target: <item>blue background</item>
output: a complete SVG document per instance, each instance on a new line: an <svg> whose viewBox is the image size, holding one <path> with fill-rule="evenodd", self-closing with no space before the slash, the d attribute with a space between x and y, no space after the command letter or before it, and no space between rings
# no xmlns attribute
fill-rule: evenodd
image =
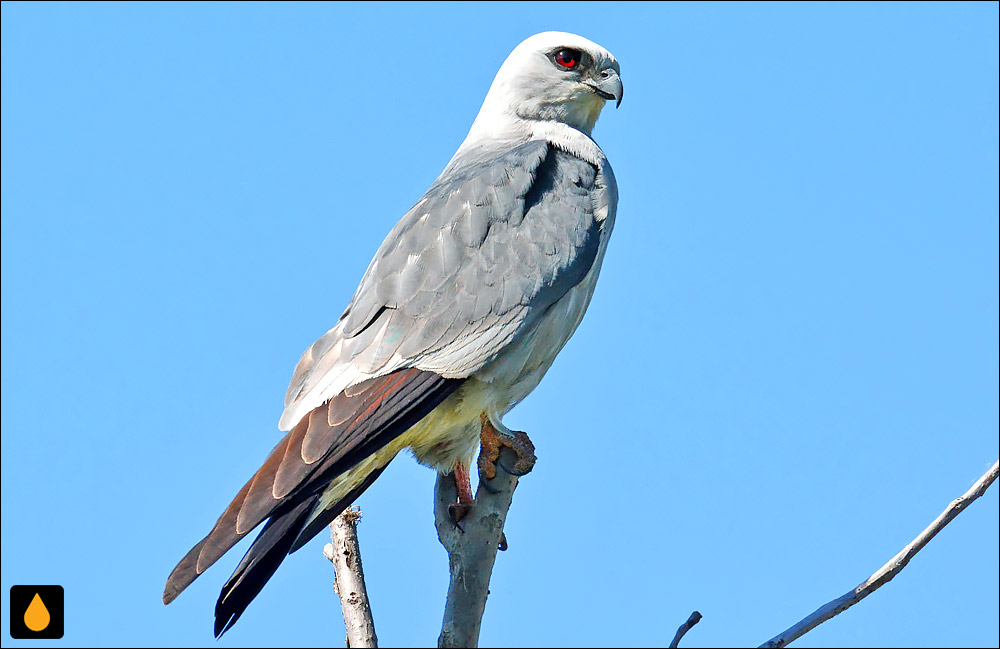
<svg viewBox="0 0 1000 649"><path fill-rule="evenodd" d="M541 5L60 4L2 3L2 610L13 584L58 583L66 587L66 635L59 645L210 645L213 603L246 541L166 608L160 602L163 581L275 444L285 388L300 352L335 322L385 233L437 176L463 138L502 60L522 38L550 28L581 33L617 54L626 90L622 107L605 111L594 134L615 168L621 194L617 226L589 315L539 388L506 421L530 433L538 448L537 469L520 484L507 527L510 550L498 558L482 632L483 645L665 645L694 608L706 615L683 646L759 644L861 581L898 552L998 457L998 4L555 4ZM798 646L998 646L998 495L995 487L937 537L891 585L799 641ZM401 456L363 497L362 545L379 635L384 645L430 645L438 638L448 564L432 527L432 472ZM237 626L218 645L341 646L344 631L321 536L285 563Z"/></svg>

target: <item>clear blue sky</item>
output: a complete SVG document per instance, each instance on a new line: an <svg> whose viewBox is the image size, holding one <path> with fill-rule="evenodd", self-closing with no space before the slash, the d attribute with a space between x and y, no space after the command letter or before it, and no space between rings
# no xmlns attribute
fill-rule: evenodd
<svg viewBox="0 0 1000 649"><path fill-rule="evenodd" d="M283 395L298 355L337 319L384 235L441 171L463 138L503 58L525 37L551 28L583 34L609 48L621 62L625 102L603 115L594 134L615 167L621 194L616 228L590 313L540 387L506 419L535 439L539 464L518 490L507 528L510 550L498 558L482 632L483 645L665 645L694 608L706 615L684 646L758 644L861 581L905 545L998 457L998 4L550 4L546 5L66 4L2 3L2 646L29 646L8 637L8 589L12 584L58 583L67 593L66 645L210 645L214 598L247 545L245 541L167 608L159 602L165 578L275 444ZM797 643L801 646L998 645L998 491L996 487L944 531L888 587ZM363 497L362 544L379 635L386 646L436 642L447 582L447 560L432 528L432 472L401 456ZM341 646L343 627L320 537L288 560L220 646Z"/></svg>

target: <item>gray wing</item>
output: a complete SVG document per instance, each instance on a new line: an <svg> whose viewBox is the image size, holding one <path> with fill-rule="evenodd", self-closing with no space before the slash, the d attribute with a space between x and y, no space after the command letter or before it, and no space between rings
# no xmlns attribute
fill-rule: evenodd
<svg viewBox="0 0 1000 649"><path fill-rule="evenodd" d="M294 425L296 419L353 381L411 366L450 378L466 377L480 369L586 275L597 259L609 205L616 200L613 177L603 178L596 166L541 141L530 141L499 155L468 154L465 160L456 159L414 207L403 217L379 248L347 309L334 327L303 354L289 387L282 427Z"/></svg>

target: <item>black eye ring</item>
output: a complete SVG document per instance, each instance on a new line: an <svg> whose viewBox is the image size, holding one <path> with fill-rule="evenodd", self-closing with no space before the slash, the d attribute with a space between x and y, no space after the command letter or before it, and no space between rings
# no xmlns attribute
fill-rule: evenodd
<svg viewBox="0 0 1000 649"><path fill-rule="evenodd" d="M569 70L575 69L579 66L581 58L581 52L577 50L569 48L561 48L552 55L552 59L557 66L564 69Z"/></svg>

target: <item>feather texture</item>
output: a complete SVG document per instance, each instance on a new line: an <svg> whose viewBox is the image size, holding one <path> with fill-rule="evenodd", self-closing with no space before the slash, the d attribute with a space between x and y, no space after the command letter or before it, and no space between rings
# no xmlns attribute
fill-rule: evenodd
<svg viewBox="0 0 1000 649"><path fill-rule="evenodd" d="M530 328L546 309L587 276L612 225L597 208L608 202L601 172L593 164L540 140L530 140L490 159L477 150L459 156L386 237L338 324L301 357L288 390L282 426L291 426L333 392L343 389L338 380L372 376L412 366L448 377L468 377L491 361L518 333Z"/></svg>
<svg viewBox="0 0 1000 649"><path fill-rule="evenodd" d="M502 429L501 417L536 386L579 324L590 301L615 219L617 192L613 171L590 133L610 91L620 101L622 91L616 59L600 46L572 34L550 32L529 38L517 47L501 68L467 138L439 178L394 227L376 253L350 303L335 325L303 353L290 382L279 427L289 431L224 511L209 534L188 552L168 578L163 597L167 604L251 530L265 524L218 597L215 632L219 636L235 623L287 555L302 546L366 489L401 449L409 447L419 461L446 472L474 457L482 416ZM556 69L550 57L558 46L584 50L594 69Z"/></svg>
<svg viewBox="0 0 1000 649"><path fill-rule="evenodd" d="M182 559L168 578L163 597L165 604L171 601L245 535L267 518L287 516L304 501L316 499L332 480L398 437L428 413L461 384L460 380L451 380L415 369L408 369L362 383L317 408L282 439L255 474L238 493L207 536ZM313 513L310 509L288 542L289 547Z"/></svg>

